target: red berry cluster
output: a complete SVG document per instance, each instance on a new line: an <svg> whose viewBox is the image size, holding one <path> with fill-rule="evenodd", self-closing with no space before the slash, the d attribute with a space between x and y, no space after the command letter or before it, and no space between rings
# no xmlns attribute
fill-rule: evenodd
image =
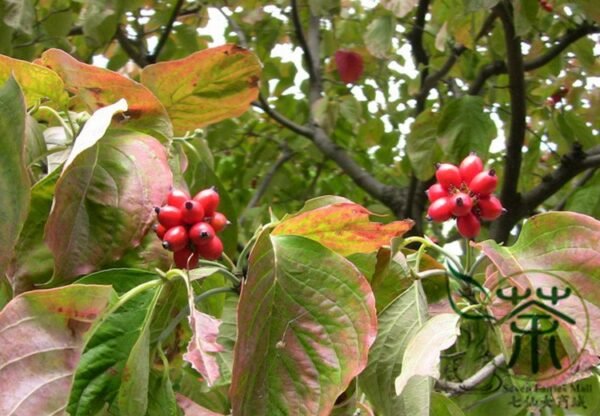
<svg viewBox="0 0 600 416"><path fill-rule="evenodd" d="M453 217L457 217L457 227L460 234L466 238L474 238L480 233L480 220L492 221L499 217L504 211L500 200L493 195L497 185L497 177L494 170L484 170L482 160L474 154L470 154L461 162L459 167L448 163L438 164L436 174L437 182L428 189L427 194L431 204L428 210L428 219L438 222L443 222Z"/></svg>
<svg viewBox="0 0 600 416"><path fill-rule="evenodd" d="M157 235L161 240L164 248L173 252L175 265L179 268L195 268L198 264L200 257L210 260L219 259L223 252L223 243L216 234L225 228L230 223L222 213L216 211L220 201L219 194L212 188L201 191L192 198L186 191L174 189L168 194L166 205L155 208L158 221L154 228Z"/></svg>

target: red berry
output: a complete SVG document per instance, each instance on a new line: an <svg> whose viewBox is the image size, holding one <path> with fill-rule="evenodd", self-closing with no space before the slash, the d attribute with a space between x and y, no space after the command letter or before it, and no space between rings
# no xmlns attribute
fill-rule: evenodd
<svg viewBox="0 0 600 416"><path fill-rule="evenodd" d="M428 210L428 219L438 222L442 222L447 220L452 217L452 213L453 205L451 201L450 197L443 197L431 203Z"/></svg>
<svg viewBox="0 0 600 416"><path fill-rule="evenodd" d="M482 220L491 221L497 219L504 211L503 207L500 200L496 197L492 195L488 197L479 199L478 203L479 211Z"/></svg>
<svg viewBox="0 0 600 416"><path fill-rule="evenodd" d="M184 226L177 226L167 230L163 238L163 247L168 250L176 252L185 248L189 241L188 232Z"/></svg>
<svg viewBox="0 0 600 416"><path fill-rule="evenodd" d="M192 242L198 246L205 245L215 237L215 232L211 225L205 222L198 222L191 227L189 233L189 237Z"/></svg>
<svg viewBox="0 0 600 416"><path fill-rule="evenodd" d="M454 165L448 163L444 163L438 165L436 172L436 177L438 181L444 189L448 190L453 187L460 188L462 181L460 173L458 168Z"/></svg>
<svg viewBox="0 0 600 416"><path fill-rule="evenodd" d="M460 174L462 179L464 183L469 184L474 177L478 174L483 171L483 163L481 159L476 155L472 153L464 159L461 163L459 167Z"/></svg>
<svg viewBox="0 0 600 416"><path fill-rule="evenodd" d="M469 188L473 193L478 194L482 196L486 196L494 192L496 188L498 179L493 169L488 171L484 171L476 175L469 184Z"/></svg>
<svg viewBox="0 0 600 416"><path fill-rule="evenodd" d="M153 227L153 229L158 237L158 238L162 240L167 230L168 229L161 224L155 224Z"/></svg>
<svg viewBox="0 0 600 416"><path fill-rule="evenodd" d="M195 195L193 199L201 203L204 209L205 216L211 217L214 213L219 205L220 199L219 195L213 188L209 188L201 191Z"/></svg>
<svg viewBox="0 0 600 416"><path fill-rule="evenodd" d="M185 247L180 250L175 252L173 256L176 267L182 269L191 269L197 267L199 260L199 253L192 251L189 247Z"/></svg>
<svg viewBox="0 0 600 416"><path fill-rule="evenodd" d="M465 193L460 192L455 194L451 197L452 205L452 214L456 216L463 216L469 213L473 207L473 202L470 196Z"/></svg>
<svg viewBox="0 0 600 416"><path fill-rule="evenodd" d="M213 216L210 221L210 224L216 233L220 232L222 230L228 225L230 224L230 223L225 216L225 215L219 212L215 212Z"/></svg>
<svg viewBox="0 0 600 416"><path fill-rule="evenodd" d="M429 200L430 202L434 202L436 200L440 198L449 196L448 192L443 188L441 184L437 183L436 183L431 186L430 186L426 192Z"/></svg>
<svg viewBox="0 0 600 416"><path fill-rule="evenodd" d="M184 223L189 224L194 224L203 221L205 214L204 208L201 203L195 200L187 200L184 204L182 210L182 219Z"/></svg>
<svg viewBox="0 0 600 416"><path fill-rule="evenodd" d="M208 243L200 246L199 245L197 249L200 256L208 260L216 260L220 258L223 252L223 246L222 242L219 238L215 236L214 238L210 239Z"/></svg>
<svg viewBox="0 0 600 416"><path fill-rule="evenodd" d="M480 223L476 216L472 213L468 213L468 214L457 218L457 227L459 232L463 237L471 239L475 237L479 234L480 230Z"/></svg>
<svg viewBox="0 0 600 416"><path fill-rule="evenodd" d="M181 210L173 206L167 205L161 207L156 207L155 210L156 211L159 223L163 225L167 229L178 226L182 224L182 215Z"/></svg>
<svg viewBox="0 0 600 416"><path fill-rule="evenodd" d="M183 208L184 203L190 199L190 195L186 192L182 190L176 189L172 189L169 193L167 197L167 204L175 207L181 209Z"/></svg>

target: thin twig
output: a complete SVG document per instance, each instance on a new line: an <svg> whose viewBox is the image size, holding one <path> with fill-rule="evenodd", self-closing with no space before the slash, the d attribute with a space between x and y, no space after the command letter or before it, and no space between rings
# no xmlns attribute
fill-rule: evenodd
<svg viewBox="0 0 600 416"><path fill-rule="evenodd" d="M174 24L177 19L182 7L184 3L184 0L177 0L170 17L162 33L152 54L148 58L149 63L155 63L158 59L161 52L165 45L170 35L173 28Z"/></svg>
<svg viewBox="0 0 600 416"><path fill-rule="evenodd" d="M452 395L454 395L472 390L491 376L492 376L496 369L505 364L505 360L504 355L500 354L495 357L483 367L470 377L461 382L455 382L443 380L437 380L436 384L440 389L448 392Z"/></svg>

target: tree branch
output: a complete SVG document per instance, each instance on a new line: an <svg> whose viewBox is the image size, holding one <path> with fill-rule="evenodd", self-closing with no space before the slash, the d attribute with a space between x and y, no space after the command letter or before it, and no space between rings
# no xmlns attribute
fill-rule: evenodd
<svg viewBox="0 0 600 416"><path fill-rule="evenodd" d="M174 24L177 19L182 7L184 3L184 0L177 0L170 17L164 29L152 54L147 58L150 63L154 63L158 61L159 56L167 41L170 35L173 28Z"/></svg>
<svg viewBox="0 0 600 416"><path fill-rule="evenodd" d="M271 107L265 98L261 93L258 102L253 102L252 105L262 110L281 125L300 135L308 138L312 140L313 134L312 130L306 126L301 125L289 119Z"/></svg>
<svg viewBox="0 0 600 416"><path fill-rule="evenodd" d="M529 71L537 69L543 66L558 56L567 48L576 41L590 34L596 33L600 33L600 26L586 22L574 29L569 29L553 46L549 48L542 54L537 57L523 63L524 71ZM489 64L482 69L469 89L469 95L476 95L480 93L484 86L486 81L491 77L495 75L499 75L507 72L507 65L502 61L496 61Z"/></svg>
<svg viewBox="0 0 600 416"><path fill-rule="evenodd" d="M309 75L310 78L316 78L318 74L315 69L315 60L320 59L317 55L314 59L309 47L305 36L303 31L299 12L298 7L297 0L291 0L291 10L292 20L297 39L300 46L303 51L303 55L306 62Z"/></svg>
<svg viewBox="0 0 600 416"><path fill-rule="evenodd" d="M455 382L443 380L437 380L436 385L441 389L454 395L472 390L492 375L496 369L505 364L505 360L504 355L500 354L495 357L483 367L470 377L461 382Z"/></svg>
<svg viewBox="0 0 600 416"><path fill-rule="evenodd" d="M517 191L520 174L522 158L522 150L524 142L526 129L526 96L523 60L521 49L521 38L516 35L513 19L512 7L509 2L501 2L496 8L504 29L504 39L506 47L511 113L509 133L506 142L506 152L504 164L504 175L500 197L501 201L508 212L492 224L491 235L497 241L506 241L514 220L512 212L515 213L520 205L520 196Z"/></svg>
<svg viewBox="0 0 600 416"><path fill-rule="evenodd" d="M280 168L289 160L294 157L295 154L284 142L281 146L281 153L274 163L270 167L257 188L251 199L243 211L239 218L239 222L241 225L244 221L248 210L258 205L258 204L267 191L273 179Z"/></svg>
<svg viewBox="0 0 600 416"><path fill-rule="evenodd" d="M119 25L115 35L117 40L122 48L133 61L139 66L143 68L149 64L147 57L140 49L136 47L135 42L128 38L124 30L122 25Z"/></svg>

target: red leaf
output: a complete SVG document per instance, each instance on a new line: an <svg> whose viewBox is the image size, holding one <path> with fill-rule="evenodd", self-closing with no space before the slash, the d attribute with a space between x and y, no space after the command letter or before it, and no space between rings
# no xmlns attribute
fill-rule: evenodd
<svg viewBox="0 0 600 416"><path fill-rule="evenodd" d="M360 79L364 70L363 59L361 55L355 52L344 50L338 50L335 54L335 59L339 75L342 81L346 83L353 83Z"/></svg>
<svg viewBox="0 0 600 416"><path fill-rule="evenodd" d="M176 401L179 406L183 411L185 416L223 416L222 414L214 412L196 403L187 397L179 393L176 393Z"/></svg>
<svg viewBox="0 0 600 416"><path fill-rule="evenodd" d="M221 352L225 349L217 341L219 333L220 320L194 309L189 316L190 328L191 326L193 334L188 346L188 352L182 357L188 362L204 377L209 386L213 385L220 376L220 370L215 353Z"/></svg>

